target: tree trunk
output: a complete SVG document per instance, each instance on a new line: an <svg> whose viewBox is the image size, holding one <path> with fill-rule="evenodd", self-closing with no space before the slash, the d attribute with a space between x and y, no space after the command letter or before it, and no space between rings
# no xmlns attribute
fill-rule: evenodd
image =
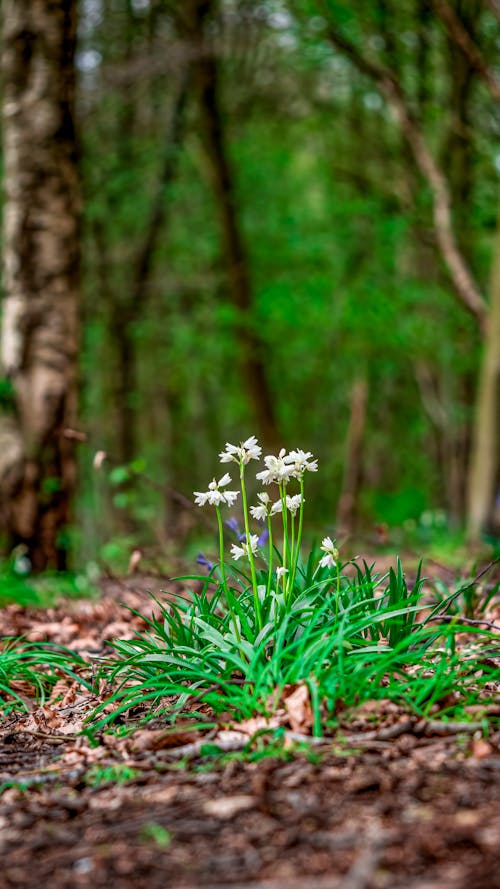
<svg viewBox="0 0 500 889"><path fill-rule="evenodd" d="M498 513L495 509L495 497L499 482L500 460L500 214L499 216L491 281L490 314L484 343L477 395L476 420L473 434L472 453L468 479L468 503L467 526L468 539L473 543L479 540L481 532L487 529L490 524L492 531L500 532Z"/></svg>
<svg viewBox="0 0 500 889"><path fill-rule="evenodd" d="M66 550L61 536L67 522L75 481L74 440L64 432L75 424L80 242L80 195L74 122L75 76L76 0L54 3L49 0L3 0L3 114L5 189L3 245L4 300L1 348L3 371L12 384L12 416L0 418L0 436L10 444L0 455L1 522L11 544L24 543L35 570L66 567Z"/></svg>
<svg viewBox="0 0 500 889"><path fill-rule="evenodd" d="M354 380L351 395L351 406L349 426L347 436L345 454L345 466L341 493L337 513L337 528L339 534L351 534L355 531L356 519L356 509L362 474L362 459L367 407L369 390L367 376L363 375Z"/></svg>
<svg viewBox="0 0 500 889"><path fill-rule="evenodd" d="M227 150L223 114L220 106L218 61L215 54L208 50L204 26L214 11L215 3L211 0L191 0L184 10L184 26L196 52L194 68L199 97L203 141L210 163L226 266L228 291L237 313L236 332L240 349L242 375L259 434L267 447L276 449L281 445L273 398L266 373L263 345L253 326L253 298L249 260L238 216L233 177Z"/></svg>

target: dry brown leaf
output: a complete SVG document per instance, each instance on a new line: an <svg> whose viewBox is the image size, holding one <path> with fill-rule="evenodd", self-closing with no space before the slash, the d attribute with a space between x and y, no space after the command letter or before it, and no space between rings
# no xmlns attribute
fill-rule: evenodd
<svg viewBox="0 0 500 889"><path fill-rule="evenodd" d="M229 820L242 811L248 810L255 807L256 801L253 796L246 795L242 795L227 796L205 801L203 805L203 811L208 815L223 820Z"/></svg>
<svg viewBox="0 0 500 889"><path fill-rule="evenodd" d="M156 750L174 747L196 739L198 734L192 732L190 733L180 731L176 732L167 729L149 730L137 730L127 744L128 751L135 753L150 750Z"/></svg>
<svg viewBox="0 0 500 889"><path fill-rule="evenodd" d="M256 717L250 718L234 725L233 730L236 732L247 735L249 739L258 732L275 729L281 726L283 722L277 715L270 717ZM219 735L225 734L224 732L220 732Z"/></svg>
<svg viewBox="0 0 500 889"><path fill-rule="evenodd" d="M486 740L482 738L474 738L471 743L471 753L474 759L482 759L487 758L494 755L495 751L492 745Z"/></svg>
<svg viewBox="0 0 500 889"><path fill-rule="evenodd" d="M304 683L299 683L290 694L283 698L285 708L292 731L301 732L308 731L313 724L314 717L310 701L310 695L308 686Z"/></svg>

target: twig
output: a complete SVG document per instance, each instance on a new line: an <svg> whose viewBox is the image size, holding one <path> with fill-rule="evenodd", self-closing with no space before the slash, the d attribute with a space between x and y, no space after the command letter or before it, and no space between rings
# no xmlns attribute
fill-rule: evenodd
<svg viewBox="0 0 500 889"><path fill-rule="evenodd" d="M19 729L17 733L41 738L45 740L58 741L63 743L69 741L77 741L81 736L80 734L65 734L47 733L35 730Z"/></svg>
<svg viewBox="0 0 500 889"><path fill-rule="evenodd" d="M377 731L361 732L356 734L345 736L344 740L355 745L359 742L363 743L371 741L385 741L394 739L414 729L415 719L409 719Z"/></svg>
<svg viewBox="0 0 500 889"><path fill-rule="evenodd" d="M363 846L360 853L347 873L340 883L338 889L363 889L370 884L374 872L377 867L382 849L385 842L384 833L377 824L368 828L366 839L366 845Z"/></svg>
<svg viewBox="0 0 500 889"><path fill-rule="evenodd" d="M463 733L472 733L483 730L484 726L484 722L443 722L436 720L427 720L423 719L414 725L414 732L419 734L424 733L445 736Z"/></svg>
<svg viewBox="0 0 500 889"><path fill-rule="evenodd" d="M464 586L461 587L451 598L447 599L444 609L438 613L436 617L439 618L447 615L446 613L450 605L462 594L473 586L496 564L500 561L500 557L498 557L491 561L474 579ZM432 615L424 621L422 625L434 619L434 615Z"/></svg>
<svg viewBox="0 0 500 889"><path fill-rule="evenodd" d="M437 615L434 617L430 617L426 622L428 623L439 620L448 623L456 622L457 624L476 625L483 625L496 631L500 631L500 625L494 623L494 622L486 620L478 620L461 617L458 615L454 616L446 615Z"/></svg>
<svg viewBox="0 0 500 889"><path fill-rule="evenodd" d="M493 98L500 99L500 83L496 78L493 72L485 61L478 47L461 20L458 14L446 0L432 0L432 4L436 13L443 23L452 39L460 48L467 58L470 65L474 68L489 87Z"/></svg>

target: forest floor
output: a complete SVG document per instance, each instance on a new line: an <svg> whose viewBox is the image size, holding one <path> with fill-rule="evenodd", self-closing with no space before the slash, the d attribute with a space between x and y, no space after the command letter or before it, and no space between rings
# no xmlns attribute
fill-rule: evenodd
<svg viewBox="0 0 500 889"><path fill-rule="evenodd" d="M172 733L155 720L128 735L121 731L101 734L96 742L81 733L85 718L109 691L103 684L92 693L68 678L61 677L44 706L33 705L27 688L18 687L29 705L26 713L11 714L0 722L0 856L0 887L68 889L87 885L97 889L190 889L229 886L238 889L478 889L500 889L500 706L489 706L492 728L487 738L472 725L424 720L387 701L370 701L340 716L336 737L305 745L288 726L283 743L272 748L256 745L251 755L240 754L251 735L252 726L221 723L207 735L180 723ZM120 603L148 614L152 608L146 589L158 589L157 578L107 582L101 600L64 602L44 612L11 604L0 612L0 634L61 643L97 661L106 651L106 639L130 637L146 624Z"/></svg>

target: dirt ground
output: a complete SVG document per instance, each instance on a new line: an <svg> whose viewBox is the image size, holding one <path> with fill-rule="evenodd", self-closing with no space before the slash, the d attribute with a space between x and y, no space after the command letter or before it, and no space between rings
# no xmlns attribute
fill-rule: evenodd
<svg viewBox="0 0 500 889"><path fill-rule="evenodd" d="M63 678L44 707L31 707L27 714L11 715L0 724L0 782L4 791L0 801L0 887L68 889L87 885L97 889L157 889L231 886L235 889L495 889L500 886L500 730L485 738L473 728L453 723L446 731L433 721L424 722L386 701L365 704L336 737L293 754L284 747L277 756L244 763L236 758L216 759L204 745L215 741L179 727L173 735L154 722L129 737L103 735L98 746L79 734L85 716L98 699ZM147 595L132 582L108 589L100 602L76 602L43 612L11 606L0 612L0 635L24 633L29 639L57 641L98 659L105 639L132 634L142 621L118 605L118 600L150 612ZM234 726L215 735L227 751L241 749ZM125 783L109 782L95 786L92 776L117 767Z"/></svg>

